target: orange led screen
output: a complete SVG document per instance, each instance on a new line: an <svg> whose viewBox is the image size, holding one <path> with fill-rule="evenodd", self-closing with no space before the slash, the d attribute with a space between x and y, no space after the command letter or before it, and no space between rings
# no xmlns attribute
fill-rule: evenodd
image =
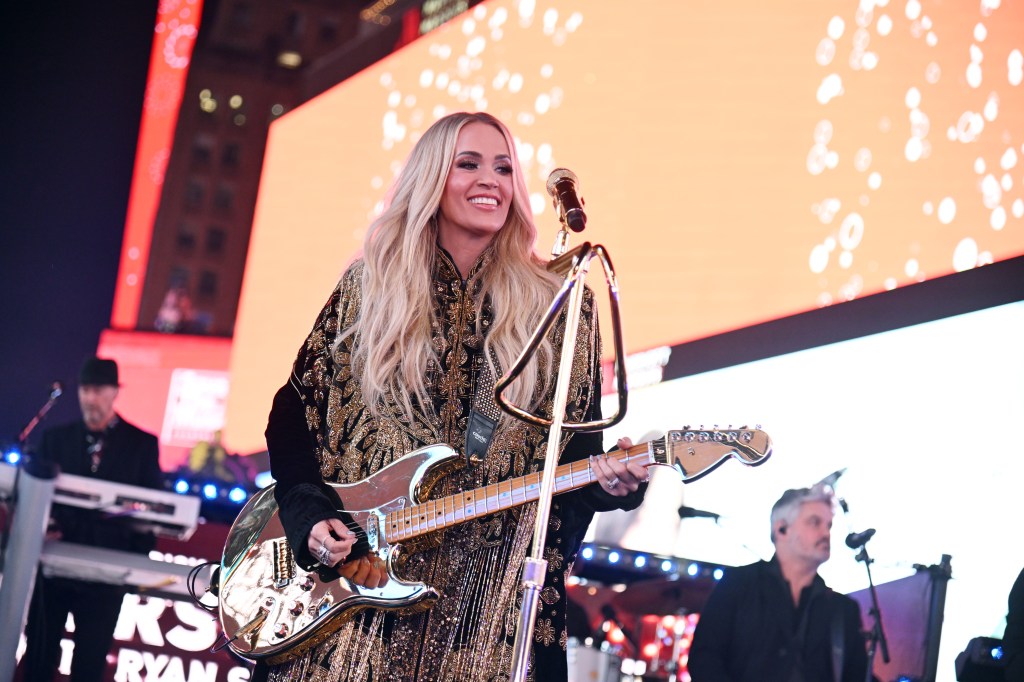
<svg viewBox="0 0 1024 682"><path fill-rule="evenodd" d="M988 0L966 2L838 0L630 3L541 0L484 3L278 120L271 129L233 350L227 438L238 451L263 449L262 432L273 391L286 380L291 360L340 273L356 253L384 193L417 136L439 116L455 110L487 110L507 122L516 136L541 234L538 252L549 252L558 224L543 185L552 168L569 167L580 179L590 224L581 238L606 245L617 269L628 351L668 345L862 296L1024 253L1024 57L1024 5ZM596 266L590 284L603 288Z"/></svg>

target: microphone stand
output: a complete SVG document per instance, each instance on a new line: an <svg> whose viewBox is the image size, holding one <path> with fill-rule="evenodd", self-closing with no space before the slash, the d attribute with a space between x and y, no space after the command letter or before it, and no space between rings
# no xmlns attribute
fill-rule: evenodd
<svg viewBox="0 0 1024 682"><path fill-rule="evenodd" d="M20 433L18 437L18 442L19 446L23 446L30 434L38 424L46 415L56 401L63 393L62 385L58 382L54 382L48 399Z"/></svg>
<svg viewBox="0 0 1024 682"><path fill-rule="evenodd" d="M555 259L548 264L549 270L565 275L566 279L534 334L512 368L495 383L495 401L502 409L513 416L529 423L549 428L547 449L538 500L531 554L525 561L522 574L523 596L519 622L513 647L510 682L522 682L526 679L538 601L547 570L547 562L543 557L562 431L598 431L618 423L625 416L627 388L618 301L618 287L608 254L601 245L594 246L586 242L566 253L567 237L564 221L554 251ZM618 409L613 417L597 421L575 424L564 424L565 412L580 316L585 289L582 284L589 270L590 260L599 258L604 268L610 296L615 348L615 370L619 400ZM502 393L525 369L528 362L556 321L563 306L567 308L565 327L550 421L531 414L504 400Z"/></svg>
<svg viewBox="0 0 1024 682"><path fill-rule="evenodd" d="M877 648L880 644L883 662L889 664L890 658L887 641L882 622L882 617L875 586L872 579L870 565L874 560L869 557L867 549L867 542L865 542L855 559L864 563L867 571L872 607L869 612L873 619L873 623L869 638L868 661L865 682L872 682L873 676L873 664Z"/></svg>

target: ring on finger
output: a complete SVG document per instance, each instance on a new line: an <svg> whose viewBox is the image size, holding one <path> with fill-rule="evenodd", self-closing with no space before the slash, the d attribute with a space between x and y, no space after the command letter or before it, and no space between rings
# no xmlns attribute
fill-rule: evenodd
<svg viewBox="0 0 1024 682"><path fill-rule="evenodd" d="M618 486L620 481L618 477L615 477L607 482L606 487L611 490Z"/></svg>
<svg viewBox="0 0 1024 682"><path fill-rule="evenodd" d="M326 546L322 544L317 551L317 560L325 566L331 566L331 552Z"/></svg>

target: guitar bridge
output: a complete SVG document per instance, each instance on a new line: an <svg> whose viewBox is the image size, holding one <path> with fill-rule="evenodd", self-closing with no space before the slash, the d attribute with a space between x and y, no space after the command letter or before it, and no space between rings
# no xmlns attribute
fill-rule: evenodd
<svg viewBox="0 0 1024 682"><path fill-rule="evenodd" d="M294 577L295 572L294 567L293 554L286 540L281 539L273 540L273 564L274 580L276 587L280 588L286 586Z"/></svg>

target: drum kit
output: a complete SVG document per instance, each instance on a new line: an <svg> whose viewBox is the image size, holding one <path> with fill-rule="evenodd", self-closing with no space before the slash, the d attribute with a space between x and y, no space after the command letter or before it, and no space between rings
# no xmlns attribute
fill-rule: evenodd
<svg viewBox="0 0 1024 682"><path fill-rule="evenodd" d="M571 622L568 648L569 682L621 682L625 680L651 682L686 682L690 679L685 666L693 631L703 606L714 584L713 578L690 578L685 575L639 580L626 585L611 585L585 581L569 585L569 599L584 609L591 627L589 631L574 631Z"/></svg>

